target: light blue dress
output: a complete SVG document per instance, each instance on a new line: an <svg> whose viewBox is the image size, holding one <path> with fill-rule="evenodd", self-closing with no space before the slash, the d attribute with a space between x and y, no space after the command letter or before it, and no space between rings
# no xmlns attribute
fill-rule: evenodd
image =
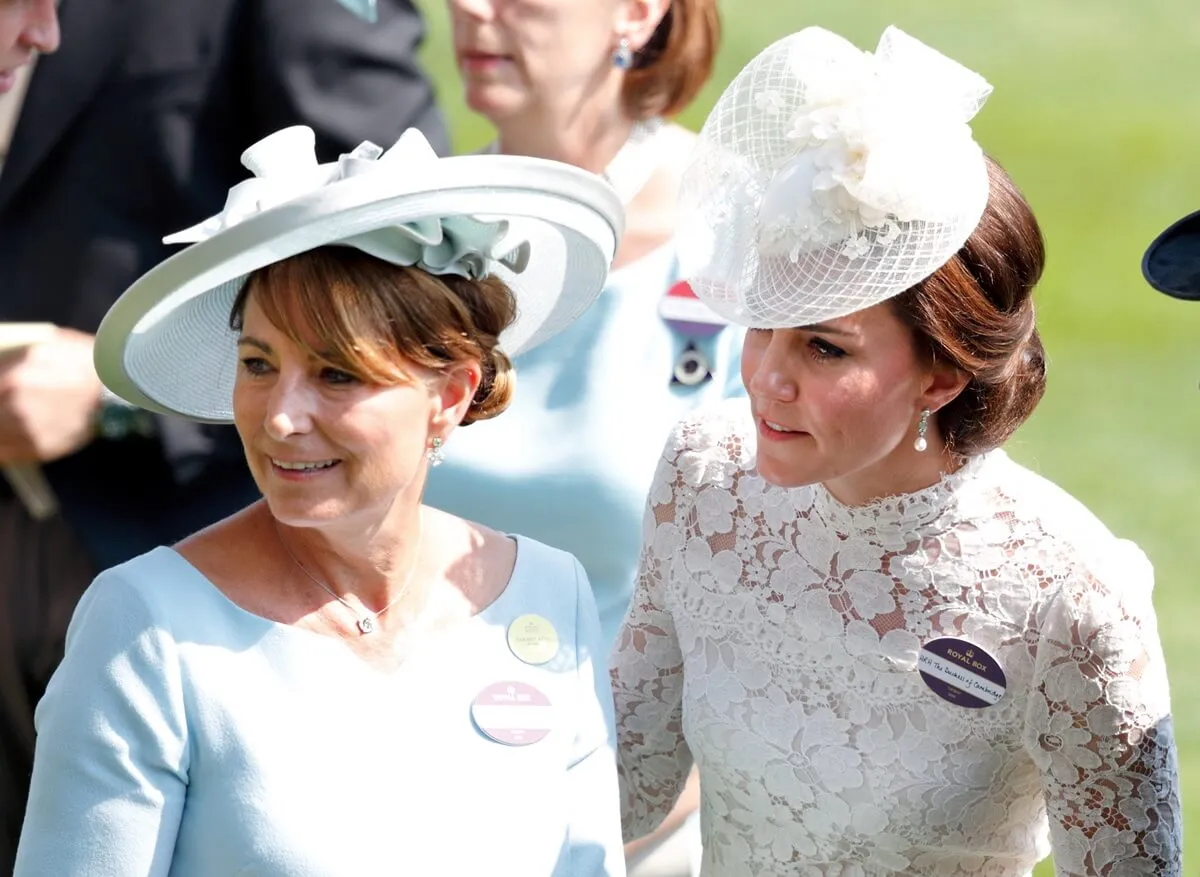
<svg viewBox="0 0 1200 877"><path fill-rule="evenodd" d="M374 670L336 639L261 618L238 607L177 553L162 547L100 575L82 599L70 627L65 656L36 712L38 741L30 800L15 867L18 876L323 877L393 875L624 875L606 658L585 576L575 558L519 536L516 565L506 591L480 614L425 641L392 675ZM520 706L477 714L472 705L479 693L496 682L531 685L551 702L515 719L550 732L532 745L508 745L489 738L476 726L511 727ZM508 647L507 627L528 612L550 621L559 637L559 652L545 665L524 664Z"/></svg>
<svg viewBox="0 0 1200 877"><path fill-rule="evenodd" d="M666 438L677 421L703 404L744 393L739 374L742 331L730 325L704 337L660 315L664 295L680 280L673 246L665 246L612 273L607 288L589 310L563 332L516 360L517 386L512 404L500 417L456 429L445 446L446 463L431 470L424 499L428 504L496 528L520 532L576 555L584 565L593 589L606 642L614 641L634 588L646 496ZM710 367L711 379L692 385L672 381L674 367L689 344L695 347Z"/></svg>

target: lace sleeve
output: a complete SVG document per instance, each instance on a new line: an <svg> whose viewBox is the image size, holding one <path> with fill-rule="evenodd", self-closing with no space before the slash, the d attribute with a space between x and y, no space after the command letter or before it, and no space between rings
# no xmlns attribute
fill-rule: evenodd
<svg viewBox="0 0 1200 877"><path fill-rule="evenodd" d="M692 764L692 756L682 736L683 657L664 593L665 574L682 536L677 522L677 491L681 490L675 462L676 453L670 444L655 474L643 523L643 541L636 590L613 653L612 674L617 724L623 831L628 842L654 830L676 802Z"/></svg>
<svg viewBox="0 0 1200 877"><path fill-rule="evenodd" d="M1122 556L1104 567L1109 584L1087 574L1064 587L1042 610L1035 668L1026 726L1026 747L1041 773L1049 814L1054 862L1059 877L1178 875L1181 871L1181 812L1177 764L1165 667L1150 597L1154 575L1145 557L1128 543L1122 543Z"/></svg>

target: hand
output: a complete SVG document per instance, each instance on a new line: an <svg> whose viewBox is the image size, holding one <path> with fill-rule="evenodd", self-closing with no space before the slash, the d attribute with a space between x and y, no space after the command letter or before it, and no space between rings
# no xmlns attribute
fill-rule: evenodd
<svg viewBox="0 0 1200 877"><path fill-rule="evenodd" d="M50 461L70 454L85 446L94 436L93 420L100 401L101 383L92 364L94 336L60 327L47 339L0 357L0 464L34 461Z"/></svg>
<svg viewBox="0 0 1200 877"><path fill-rule="evenodd" d="M699 770L693 766L678 800L660 825L649 834L624 844L624 851L627 865L635 865L641 861L643 856L656 849L670 839L683 825L689 816L700 807ZM631 867L629 872L633 874L638 869Z"/></svg>

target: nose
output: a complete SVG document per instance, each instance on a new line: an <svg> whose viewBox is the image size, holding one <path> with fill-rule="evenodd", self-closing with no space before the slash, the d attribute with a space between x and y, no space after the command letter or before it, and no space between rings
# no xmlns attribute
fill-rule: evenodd
<svg viewBox="0 0 1200 877"><path fill-rule="evenodd" d="M447 4L452 15L462 15L480 21L491 21L494 17L494 0L447 0Z"/></svg>
<svg viewBox="0 0 1200 877"><path fill-rule="evenodd" d="M51 54L59 48L60 40L60 32L57 8L57 0L31 0L26 21L21 33L20 40L28 48L41 54Z"/></svg>
<svg viewBox="0 0 1200 877"><path fill-rule="evenodd" d="M282 441L292 436L306 433L312 430L315 392L302 376L281 374L269 392L264 420L264 429L272 439Z"/></svg>
<svg viewBox="0 0 1200 877"><path fill-rule="evenodd" d="M747 384L747 388L751 395L783 403L789 403L797 400L799 392L798 383L787 367L787 341L785 332L775 331L769 340Z"/></svg>

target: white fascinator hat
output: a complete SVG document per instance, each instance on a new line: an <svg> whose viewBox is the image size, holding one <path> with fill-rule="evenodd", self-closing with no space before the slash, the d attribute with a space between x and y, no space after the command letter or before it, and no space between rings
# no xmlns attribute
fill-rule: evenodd
<svg viewBox="0 0 1200 877"><path fill-rule="evenodd" d="M781 328L807 325L855 312L897 295L936 271L965 243L983 214L989 194L985 158L968 125L992 90L982 77L895 28L886 29L875 52L863 52L843 38L821 28L808 28L774 43L750 62L723 93L703 126L681 189L678 244L681 267L697 295L719 314L736 323L755 328Z"/></svg>
<svg viewBox="0 0 1200 877"><path fill-rule="evenodd" d="M623 211L616 193L598 176L563 163L522 156L478 155L439 158L419 131L410 128L388 151L366 142L334 163L317 163L313 130L299 125L276 132L245 150L241 162L255 175L230 190L223 212L198 225L165 238L165 242L191 244L139 278L108 311L97 333L94 358L98 374L109 389L131 403L153 411L214 423L231 422L237 335L229 326L231 307L249 275L260 268L325 245L348 245L393 264L474 278L495 275L514 292L518 316L500 337L500 347L512 357L550 338L577 318L600 294L623 227Z"/></svg>

